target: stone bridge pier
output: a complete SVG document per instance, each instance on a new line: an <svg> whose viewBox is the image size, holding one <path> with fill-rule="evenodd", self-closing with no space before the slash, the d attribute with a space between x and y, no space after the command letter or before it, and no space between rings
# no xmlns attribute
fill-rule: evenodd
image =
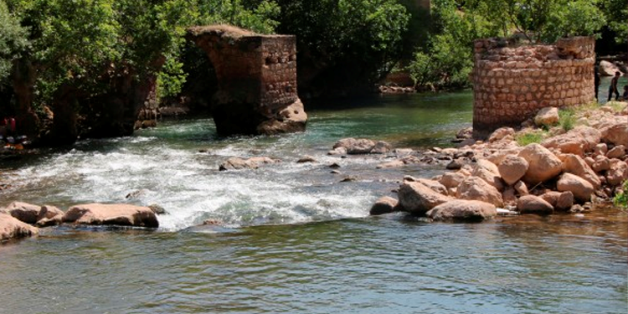
<svg viewBox="0 0 628 314"><path fill-rule="evenodd" d="M210 26L198 26L189 28L186 37L206 52L215 69L218 85L218 92L212 96L211 110L219 135L246 134L272 134L305 131L307 115L297 93L296 42L295 35L261 35L227 25L212 25Z"/></svg>

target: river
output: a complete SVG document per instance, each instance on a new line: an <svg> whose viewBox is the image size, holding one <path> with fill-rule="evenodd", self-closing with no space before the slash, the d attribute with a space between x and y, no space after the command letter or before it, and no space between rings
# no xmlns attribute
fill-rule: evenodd
<svg viewBox="0 0 628 314"><path fill-rule="evenodd" d="M392 195L404 174L428 178L443 172L442 166L418 166L376 171L375 165L388 160L385 156L340 158L325 155L336 140L345 137L363 137L388 141L397 147L447 146L456 131L471 124L472 94L464 93L397 95L351 100L310 111L307 132L269 137L218 138L211 119L198 118L164 121L158 128L138 131L133 137L81 141L69 150L55 151L0 166L15 188L0 194L0 205L15 199L38 204L49 203L63 208L79 202L129 202L140 205L159 204L169 212L159 218L161 227L155 231L63 227L43 229L40 236L0 245L0 313L462 313L625 313L628 308L628 215L613 208L584 215L526 216L500 219L482 224L435 224L399 215L368 217L368 209L379 196ZM248 171L218 171L219 164L229 157L271 156L283 162ZM220 219L224 227L194 227L206 219ZM297 165L296 160L308 154L319 162ZM330 174L332 162L340 164L340 174ZM141 191L136 198L126 199L129 192ZM356 182L339 182L345 177L356 177Z"/></svg>

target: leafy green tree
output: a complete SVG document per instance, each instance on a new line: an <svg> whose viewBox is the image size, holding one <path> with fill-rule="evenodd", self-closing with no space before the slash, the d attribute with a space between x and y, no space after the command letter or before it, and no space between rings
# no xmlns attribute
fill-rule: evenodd
<svg viewBox="0 0 628 314"><path fill-rule="evenodd" d="M28 34L27 30L20 25L20 21L10 13L5 2L0 0L0 89L2 84L6 80L10 73L13 61L18 58L22 52L28 48L29 44L28 39L27 41Z"/></svg>
<svg viewBox="0 0 628 314"><path fill-rule="evenodd" d="M615 32L616 36L615 39L616 43L623 44L628 43L628 6L625 0L599 0L597 3L599 8L605 14L609 29Z"/></svg>
<svg viewBox="0 0 628 314"><path fill-rule="evenodd" d="M308 90L315 93L334 90L338 92L368 87L389 71L400 56L402 49L401 41L409 20L409 15L404 7L395 0L321 0L317 1L295 0L277 0L281 10L278 32L297 35L299 86L301 90Z"/></svg>

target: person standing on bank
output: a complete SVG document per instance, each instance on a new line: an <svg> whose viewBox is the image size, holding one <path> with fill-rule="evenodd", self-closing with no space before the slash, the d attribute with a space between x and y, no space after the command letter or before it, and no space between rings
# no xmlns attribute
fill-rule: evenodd
<svg viewBox="0 0 628 314"><path fill-rule="evenodd" d="M598 97L599 93L600 79L599 71L597 66L595 66L594 74L595 92L595 100L597 104L599 102Z"/></svg>
<svg viewBox="0 0 628 314"><path fill-rule="evenodd" d="M611 83L609 87L609 91L608 100L606 101L611 101L613 93L616 95L616 99L615 100L619 101L619 94L617 86L618 84L618 80L621 75L621 72L617 71L611 81Z"/></svg>

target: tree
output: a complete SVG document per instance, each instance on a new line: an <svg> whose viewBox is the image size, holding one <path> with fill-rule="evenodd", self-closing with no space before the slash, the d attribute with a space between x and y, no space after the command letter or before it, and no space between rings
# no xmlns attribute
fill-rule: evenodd
<svg viewBox="0 0 628 314"><path fill-rule="evenodd" d="M28 39L27 41L28 34L27 30L20 25L20 21L11 14L8 9L4 0L0 0L0 89L11 72L12 65L14 60L20 57L21 53L28 48L29 44Z"/></svg>

